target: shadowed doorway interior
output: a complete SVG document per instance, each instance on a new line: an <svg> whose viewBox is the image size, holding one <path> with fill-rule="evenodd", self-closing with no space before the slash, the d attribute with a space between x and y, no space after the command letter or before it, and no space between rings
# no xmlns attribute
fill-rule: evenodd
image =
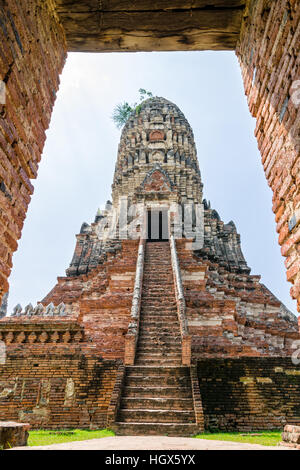
<svg viewBox="0 0 300 470"><path fill-rule="evenodd" d="M169 239L168 222L168 210L148 210L147 221L147 241L151 241L155 242L160 241L166 241Z"/></svg>

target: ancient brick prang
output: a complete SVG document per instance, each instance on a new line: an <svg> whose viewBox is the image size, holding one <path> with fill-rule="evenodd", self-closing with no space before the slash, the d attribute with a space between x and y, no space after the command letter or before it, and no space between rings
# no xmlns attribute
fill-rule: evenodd
<svg viewBox="0 0 300 470"><path fill-rule="evenodd" d="M0 411L6 419L29 421L35 427L97 427L109 425L119 433L192 435L215 423L223 429L253 429L279 426L288 419L298 425L300 419L297 405L297 370L292 361L300 340L297 318L260 282L260 276L252 275L241 250L241 241L233 221L225 224L207 200L202 200L202 185L192 130L180 110L164 98L153 98L143 103L139 112L131 115L122 133L113 186L112 202L108 201L104 210L97 212L94 223L82 225L77 241L74 255L65 277L59 277L56 285L37 306L15 307L13 315L0 320L0 340L6 347L6 362L0 366ZM244 400L239 414L227 400L220 415L216 410L220 394L219 383L223 379L224 391L233 390L234 401ZM267 410L272 399L280 401L282 420ZM207 378L211 367L216 367L211 388ZM276 366L284 368L284 375L273 377ZM226 381L219 376L222 364L226 365ZM243 374L237 379L236 364L242 364ZM284 393L287 402L286 413L281 402ZM253 367L260 371L253 380ZM262 370L264 366L269 375L266 380ZM255 383L250 391L244 386ZM244 401L245 392L250 403Z"/></svg>
<svg viewBox="0 0 300 470"><path fill-rule="evenodd" d="M147 200L147 195L153 202L162 192L160 199L166 199L176 202L199 202L202 198L202 185L193 132L185 117L178 107L166 99L155 97L143 102L138 114L134 112L128 120L123 129L118 151L118 156L112 189L113 199L113 204L117 204L121 196L127 196L130 202L136 203Z"/></svg>

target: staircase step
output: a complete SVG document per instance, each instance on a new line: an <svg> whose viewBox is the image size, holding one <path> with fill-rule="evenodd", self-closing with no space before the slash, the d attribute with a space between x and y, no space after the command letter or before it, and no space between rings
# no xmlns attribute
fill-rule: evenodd
<svg viewBox="0 0 300 470"><path fill-rule="evenodd" d="M163 321L165 326L169 326L168 321L178 321L178 316L177 311L175 312L170 312L167 314L160 312L153 312L153 311L147 315L145 312L141 312L140 317L140 322L141 326L146 319L147 317L147 321L156 323L161 320Z"/></svg>
<svg viewBox="0 0 300 470"><path fill-rule="evenodd" d="M144 423L136 422L130 423L120 422L116 422L112 428L114 432L118 435L157 435L180 436L193 436L199 433L199 427L195 423L189 424L160 423Z"/></svg>
<svg viewBox="0 0 300 470"><path fill-rule="evenodd" d="M141 312L141 317L145 318L147 314L150 320L151 316L155 316L155 318L158 314L160 317L164 317L165 320L168 320L165 317L172 316L173 317L178 315L177 310L177 306L170 306L158 307L157 305L149 306L145 307L147 306L142 305Z"/></svg>
<svg viewBox="0 0 300 470"><path fill-rule="evenodd" d="M181 337L177 335L176 337L176 333L171 334L167 334L163 332L153 330L143 329L144 330L140 331L140 335L138 345L142 345L145 341L150 343L154 343L159 341L161 342L165 340L173 344L181 344Z"/></svg>
<svg viewBox="0 0 300 470"><path fill-rule="evenodd" d="M118 415L118 421L127 422L145 422L152 423L150 422L165 423L190 423L195 421L195 416L194 411L171 410L157 409L126 409L120 408Z"/></svg>
<svg viewBox="0 0 300 470"><path fill-rule="evenodd" d="M133 375L136 376L142 376L146 375L155 376L166 376L181 377L185 377L190 379L190 368L185 366L178 366L174 367L170 366L163 366L159 368L155 367L145 366L140 366L133 365L131 366L126 366L126 375L129 376Z"/></svg>
<svg viewBox="0 0 300 470"><path fill-rule="evenodd" d="M145 358L146 359L160 359L164 360L166 359L170 360L174 359L181 358L181 351L176 350L172 352L165 350L162 354L161 351L154 351L150 350L146 351L141 351L139 348L137 351L137 359L141 360L141 359Z"/></svg>
<svg viewBox="0 0 300 470"><path fill-rule="evenodd" d="M190 368L181 366L182 357L180 325L178 318L178 314L169 242L164 243L147 243L144 264L144 268L139 331L135 365L126 367L124 384L116 422L113 428L117 434L144 434L193 435L199 430L195 422L195 416L190 375Z"/></svg>
<svg viewBox="0 0 300 470"><path fill-rule="evenodd" d="M162 360L148 359L144 359L144 357L141 361L141 359L137 359L136 362L138 364L144 364L154 366L160 367L158 366L162 365L177 366L181 364L181 359L170 359Z"/></svg>
<svg viewBox="0 0 300 470"><path fill-rule="evenodd" d="M150 409L163 409L167 411L173 410L182 411L193 411L193 401L191 398L161 397L153 397L149 398L141 397L125 397L127 398L122 398L120 407L123 409L141 409L145 408Z"/></svg>
<svg viewBox="0 0 300 470"><path fill-rule="evenodd" d="M176 344L177 343L159 344L152 344L154 343L147 344L143 343L142 345L137 347L137 353L142 354L154 354L158 355L162 354L165 355L169 353L171 354L175 353L181 355L181 347Z"/></svg>
<svg viewBox="0 0 300 470"><path fill-rule="evenodd" d="M132 386L144 386L142 387L157 386L163 387L170 386L180 386L187 387L187 386L191 387L190 380L187 380L187 378L178 378L171 376L132 376L125 378L125 385Z"/></svg>
<svg viewBox="0 0 300 470"><path fill-rule="evenodd" d="M179 323L180 322L176 321L176 317L174 314L172 325L170 325L166 324L164 318L162 319L156 318L158 319L151 319L147 318L147 320L145 319L141 316L140 321L141 319L141 328L142 330L155 329L161 330L163 327L164 331L174 331L174 328L178 326L179 329Z"/></svg>
<svg viewBox="0 0 300 470"><path fill-rule="evenodd" d="M176 397L179 393L181 398L192 398L191 387L177 386L171 386L159 387L151 386L147 387L143 386L144 387L134 386L128 386L124 389L124 393L122 394L123 398L131 398L135 397L142 398L155 398L157 397L162 398L166 398L170 397L171 398Z"/></svg>

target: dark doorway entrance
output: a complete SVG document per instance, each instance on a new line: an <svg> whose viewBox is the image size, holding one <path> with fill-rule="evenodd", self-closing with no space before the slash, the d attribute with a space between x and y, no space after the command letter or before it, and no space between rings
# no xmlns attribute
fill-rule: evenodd
<svg viewBox="0 0 300 470"><path fill-rule="evenodd" d="M147 241L166 241L169 239L168 222L168 210L149 210L147 217Z"/></svg>

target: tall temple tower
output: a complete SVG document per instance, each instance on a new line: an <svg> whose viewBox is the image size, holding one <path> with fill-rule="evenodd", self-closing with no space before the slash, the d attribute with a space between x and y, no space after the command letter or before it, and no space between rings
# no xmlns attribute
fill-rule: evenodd
<svg viewBox="0 0 300 470"><path fill-rule="evenodd" d="M233 221L225 224L203 196L203 188L192 129L179 108L164 98L155 97L143 102L139 111L132 113L122 131L112 188L112 202L108 201L104 210L98 210L94 222L82 225L71 264L52 290L36 307L17 305L11 317L0 320L0 337L8 346L8 364L0 372L0 384L6 384L6 392L0 393L0 410L10 419L22 418L30 421L34 427L94 427L109 426L121 434L145 434L154 433L188 435L214 426L220 429L278 429L285 421L299 423L299 375L291 358L300 339L297 319L260 281L260 276L251 275L241 249L240 238ZM35 402L26 384L32 382L37 391ZM276 403L276 410L269 404L273 399ZM19 379L11 384L13 374ZM32 378L32 367L36 367Z"/></svg>
<svg viewBox="0 0 300 470"><path fill-rule="evenodd" d="M222 261L231 270L246 273L250 273L240 248L240 239L232 221L227 225L221 222L218 214L202 197L203 187L192 129L183 114L176 105L163 98L156 97L145 101L137 115L133 113L125 125L120 140L112 190L112 202L108 201L104 211L98 211L93 225L83 224L73 259L67 273L69 275L82 274L98 264L105 251L111 248L114 240L141 238L141 236L149 241L167 240L171 234L177 239L193 239L193 250Z"/></svg>

